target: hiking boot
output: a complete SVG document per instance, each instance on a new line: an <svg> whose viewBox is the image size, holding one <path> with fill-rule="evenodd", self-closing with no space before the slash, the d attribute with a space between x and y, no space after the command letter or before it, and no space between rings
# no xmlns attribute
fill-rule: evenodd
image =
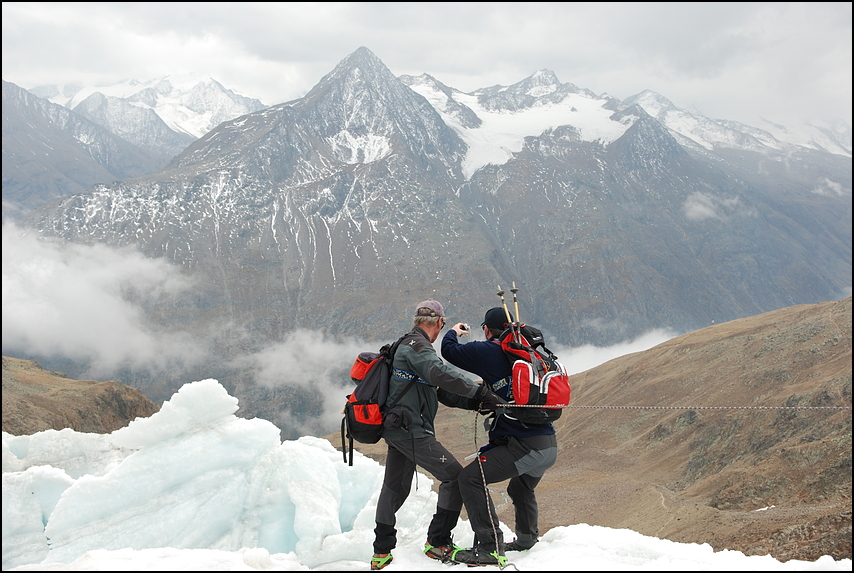
<svg viewBox="0 0 854 573"><path fill-rule="evenodd" d="M508 563L507 557L497 551L485 552L475 547L469 550L460 550L454 553L452 562L465 564L470 567L479 566L495 565L504 568Z"/></svg>
<svg viewBox="0 0 854 573"><path fill-rule="evenodd" d="M371 560L370 567L371 570L380 570L386 567L392 562L393 558L392 553L386 554L374 554Z"/></svg>
<svg viewBox="0 0 854 573"><path fill-rule="evenodd" d="M531 549L533 545L526 547L519 544L517 539L505 545L505 551L527 551ZM536 544L536 540L534 543Z"/></svg>
<svg viewBox="0 0 854 573"><path fill-rule="evenodd" d="M462 549L454 544L441 546L437 546L431 545L429 542L424 544L424 552L428 557L445 562L452 561L455 553Z"/></svg>

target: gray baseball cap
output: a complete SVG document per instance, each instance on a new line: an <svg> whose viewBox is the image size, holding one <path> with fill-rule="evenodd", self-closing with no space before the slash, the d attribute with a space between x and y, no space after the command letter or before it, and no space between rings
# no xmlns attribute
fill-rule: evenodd
<svg viewBox="0 0 854 573"><path fill-rule="evenodd" d="M443 307L438 301L432 300L425 300L417 305L415 313L415 316L433 316L444 317L445 315Z"/></svg>

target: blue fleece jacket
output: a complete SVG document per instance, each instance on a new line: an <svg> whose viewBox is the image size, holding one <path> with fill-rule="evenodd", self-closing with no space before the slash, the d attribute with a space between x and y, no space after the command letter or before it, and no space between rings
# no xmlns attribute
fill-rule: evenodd
<svg viewBox="0 0 854 573"><path fill-rule="evenodd" d="M459 343L456 332L452 328L442 337L441 352L443 359L455 366L478 376L499 396L509 402L512 398L510 382L511 366L496 338L486 341L474 341L463 344ZM507 436L526 437L536 435L555 434L553 424L524 424L506 414L498 416L490 431L490 440Z"/></svg>

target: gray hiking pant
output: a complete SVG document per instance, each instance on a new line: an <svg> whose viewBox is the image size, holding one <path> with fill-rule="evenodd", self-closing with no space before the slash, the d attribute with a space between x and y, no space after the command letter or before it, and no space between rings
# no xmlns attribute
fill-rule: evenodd
<svg viewBox="0 0 854 573"><path fill-rule="evenodd" d="M483 483L490 484L510 479L507 491L514 505L516 537L521 546L528 547L536 543L538 536L538 507L534 490L547 470L557 461L557 437L552 434L521 438L510 437L504 445L495 445L480 454L480 461L476 459L463 469L458 478L461 493L475 537L475 545L487 553L494 550L496 546L503 547L503 535L498 525L499 521L490 495Z"/></svg>
<svg viewBox="0 0 854 573"><path fill-rule="evenodd" d="M377 504L374 552L382 554L390 552L396 545L396 513L409 495L416 466L420 466L440 482L438 496L437 511L428 529L427 542L436 546L451 545L451 531L456 524L462 507L462 500L457 481L462 466L445 447L432 436L418 439L386 440L388 451L382 488Z"/></svg>

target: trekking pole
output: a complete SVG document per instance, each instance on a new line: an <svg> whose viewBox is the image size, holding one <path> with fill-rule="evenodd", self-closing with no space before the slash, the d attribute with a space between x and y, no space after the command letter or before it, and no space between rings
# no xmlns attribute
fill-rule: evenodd
<svg viewBox="0 0 854 573"><path fill-rule="evenodd" d="M513 281L512 286L510 290L513 294L513 299L515 314L515 318L517 322L521 322L517 298L517 293L519 289L515 287L515 281Z"/></svg>
<svg viewBox="0 0 854 573"><path fill-rule="evenodd" d="M505 291L500 289L502 288L498 284L498 289L499 289L497 293L501 300L502 304L508 323L512 322L509 310L507 306L506 302L504 298Z"/></svg>

